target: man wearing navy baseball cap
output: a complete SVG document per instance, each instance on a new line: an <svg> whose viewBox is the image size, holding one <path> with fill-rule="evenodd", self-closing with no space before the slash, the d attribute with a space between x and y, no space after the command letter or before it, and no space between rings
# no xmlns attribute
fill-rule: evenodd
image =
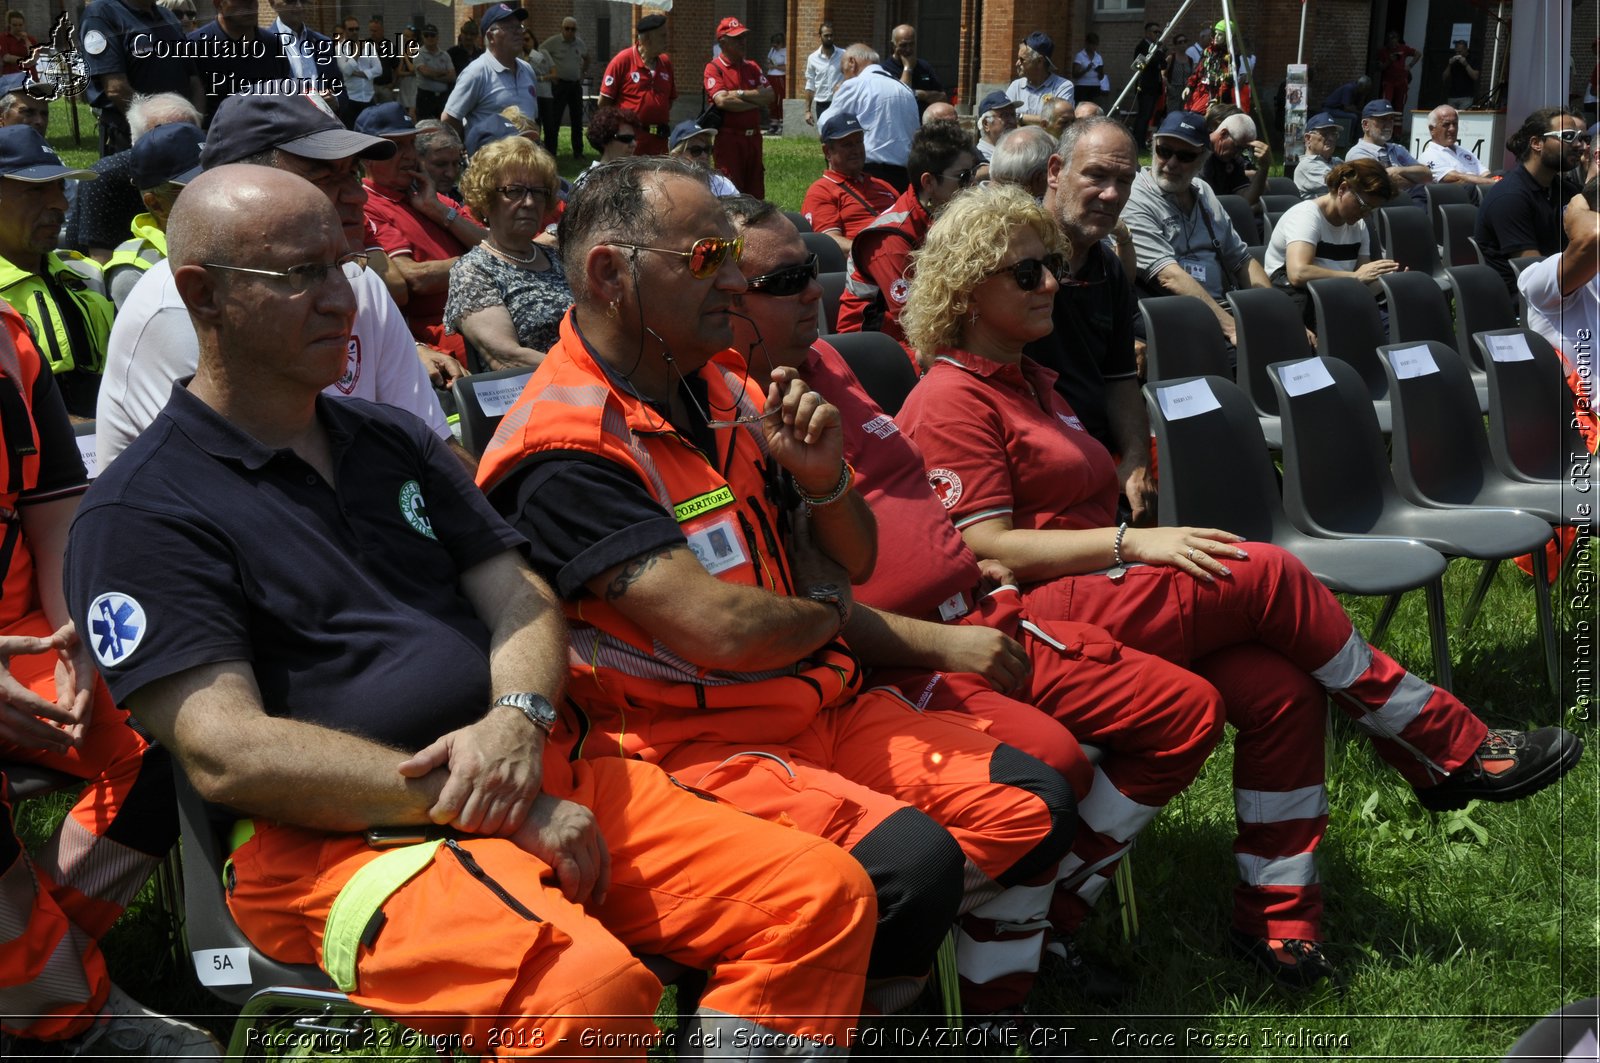
<svg viewBox="0 0 1600 1063"><path fill-rule="evenodd" d="M257 84L250 93L231 96L219 106L199 158L205 171L232 163L251 163L289 172L313 184L336 208L353 261L366 261L369 243L365 212L367 193L360 179L360 163L378 163L397 154L395 141L345 128L319 93L301 91L295 81ZM175 381L194 374L200 353L193 325L174 282L168 260L151 265L130 293L113 326L96 417L97 463L102 470L163 410ZM365 268L350 280L358 308L349 340L346 373L325 391L332 396L354 396L404 409L425 421L442 440L452 435L434 394L430 374L442 384L460 374L456 362L446 354L419 350L380 274ZM198 174L192 170L177 179L186 183Z"/></svg>
<svg viewBox="0 0 1600 1063"><path fill-rule="evenodd" d="M42 135L47 135L49 118L49 106L48 101L37 98L26 90L30 79L27 72L21 71L0 76L0 127L15 125L31 125Z"/></svg>
<svg viewBox="0 0 1600 1063"><path fill-rule="evenodd" d="M146 211L135 216L130 225L132 236L117 246L104 268L107 291L115 306L120 310L143 273L167 256L165 229L167 218L183 185L200 172L200 157L204 135L198 127L185 123L170 123L147 131L132 148L132 183L139 192Z"/></svg>
<svg viewBox="0 0 1600 1063"><path fill-rule="evenodd" d="M499 115L507 106L514 106L536 124L540 121L536 76L529 64L520 58L528 13L526 9L496 2L486 10L479 23L486 50L460 71L444 107L442 118L466 138L475 122Z"/></svg>
<svg viewBox="0 0 1600 1063"><path fill-rule="evenodd" d="M1302 199L1314 199L1326 192L1325 178L1332 167L1341 164L1344 160L1334 155L1345 124L1327 112L1319 112L1306 123L1304 135L1306 152L1293 173L1296 187Z"/></svg>
<svg viewBox="0 0 1600 1063"><path fill-rule="evenodd" d="M93 417L114 309L106 294L100 265L75 252L56 249L68 204L65 190L67 179L92 180L98 176L93 171L65 166L38 131L27 124L0 128L0 295L28 320L41 352L49 362L70 413L85 418Z"/></svg>
<svg viewBox="0 0 1600 1063"><path fill-rule="evenodd" d="M1203 116L1192 111L1170 112L1155 134L1151 165L1136 175L1122 219L1132 234L1137 263L1136 280L1146 294L1196 296L1214 313L1229 344L1235 343L1234 322L1223 301L1228 289L1270 287L1270 280L1232 224L1213 189L1198 177L1209 153L1210 140Z"/></svg>
<svg viewBox="0 0 1600 1063"><path fill-rule="evenodd" d="M1058 73L1053 62L1054 39L1042 32L1032 32L1019 44L1015 64L1018 77L1006 88L1006 96L1019 103L1018 122L1023 125L1046 125L1049 119L1048 104L1060 99L1075 102L1075 91L1072 82Z"/></svg>
<svg viewBox="0 0 1600 1063"><path fill-rule="evenodd" d="M1366 103L1361 114L1362 139L1352 146L1346 157L1347 162L1362 158L1373 159L1385 167L1389 175L1399 188L1406 190L1420 206L1425 201L1422 186L1433 181L1429 166L1419 162L1403 145L1392 141L1400 112L1386 100L1379 98Z"/></svg>
<svg viewBox="0 0 1600 1063"><path fill-rule="evenodd" d="M801 209L813 231L830 235L847 255L851 252L854 236L895 203L898 193L890 183L865 172L866 155L864 130L855 113L829 107L817 124L826 166L825 172L808 188Z"/></svg>
<svg viewBox="0 0 1600 1063"><path fill-rule="evenodd" d="M994 91L985 96L976 111L979 136L976 145L980 158L986 163L992 160L994 148L1000 137L1010 130L1018 127L1017 115L1020 104L1000 91Z"/></svg>

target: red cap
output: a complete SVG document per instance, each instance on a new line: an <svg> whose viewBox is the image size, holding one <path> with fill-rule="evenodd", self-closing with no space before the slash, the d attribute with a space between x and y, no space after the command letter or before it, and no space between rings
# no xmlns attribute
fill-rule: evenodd
<svg viewBox="0 0 1600 1063"><path fill-rule="evenodd" d="M716 30L715 37L719 39L725 36L741 36L749 32L749 28L742 23L735 17L727 17L720 21Z"/></svg>

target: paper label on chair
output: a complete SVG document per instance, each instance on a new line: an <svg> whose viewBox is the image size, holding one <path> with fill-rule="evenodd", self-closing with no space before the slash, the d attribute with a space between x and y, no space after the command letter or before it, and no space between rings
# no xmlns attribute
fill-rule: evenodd
<svg viewBox="0 0 1600 1063"><path fill-rule="evenodd" d="M197 950L192 953L197 978L202 985L211 986L244 985L250 984L249 958L250 949L246 947L203 950Z"/></svg>
<svg viewBox="0 0 1600 1063"><path fill-rule="evenodd" d="M1407 379L1439 373L1437 364L1426 345L1387 352L1397 378Z"/></svg>
<svg viewBox="0 0 1600 1063"><path fill-rule="evenodd" d="M1584 1063L1595 1060L1600 1053L1600 1044L1593 1029L1585 1032L1583 1036L1565 1056L1566 1063Z"/></svg>
<svg viewBox="0 0 1600 1063"><path fill-rule="evenodd" d="M503 416L515 403L527 382L530 374L504 378L478 386L474 392L480 407L484 414L491 417Z"/></svg>
<svg viewBox="0 0 1600 1063"><path fill-rule="evenodd" d="M1168 387L1159 388L1157 394L1159 405L1164 416L1170 421L1192 417L1220 409L1220 404L1207 381L1202 379Z"/></svg>
<svg viewBox="0 0 1600 1063"><path fill-rule="evenodd" d="M1524 335L1518 334L1487 337L1491 359L1498 362L1511 362L1530 361L1535 359Z"/></svg>
<svg viewBox="0 0 1600 1063"><path fill-rule="evenodd" d="M1334 386L1334 380L1320 359L1313 358L1280 368L1279 373L1285 391L1291 396L1297 396Z"/></svg>

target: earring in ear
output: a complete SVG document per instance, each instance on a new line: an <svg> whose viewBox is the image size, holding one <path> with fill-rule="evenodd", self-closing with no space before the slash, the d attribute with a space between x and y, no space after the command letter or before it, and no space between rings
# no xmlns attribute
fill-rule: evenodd
<svg viewBox="0 0 1600 1063"><path fill-rule="evenodd" d="M608 304L607 311L607 317L614 319L618 317L618 301L613 300Z"/></svg>

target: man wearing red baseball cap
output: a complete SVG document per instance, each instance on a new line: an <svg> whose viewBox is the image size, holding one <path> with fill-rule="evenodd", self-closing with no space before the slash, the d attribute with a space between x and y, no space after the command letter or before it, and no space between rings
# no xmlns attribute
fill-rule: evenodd
<svg viewBox="0 0 1600 1063"><path fill-rule="evenodd" d="M735 17L725 17L717 25L716 39L722 51L705 66L704 84L707 95L721 114L723 120L715 148L715 163L742 192L761 198L765 197L761 107L774 105L774 93L759 64L746 58L746 41L750 29Z"/></svg>

